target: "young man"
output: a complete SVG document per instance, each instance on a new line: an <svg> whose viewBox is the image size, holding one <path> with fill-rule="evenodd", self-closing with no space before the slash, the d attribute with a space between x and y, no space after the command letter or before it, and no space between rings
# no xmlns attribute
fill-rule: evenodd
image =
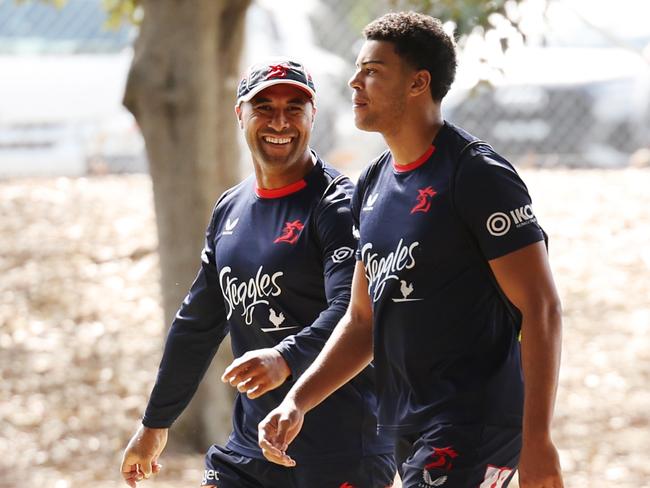
<svg viewBox="0 0 650 488"><path fill-rule="evenodd" d="M356 72L350 81L356 127L381 133L390 148L362 173L351 204L358 246L351 301L348 311L316 361L292 388L284 402L260 424L260 444L270 460L287 466L297 464L285 450L299 430L305 414L374 360L377 374L380 432L397 436L396 455L404 487L499 488L507 486L518 465L521 488L558 488L562 486L558 455L549 435L560 359L560 305L547 260L544 235L533 214L527 189L512 166L485 144L468 145L476 138L442 119L440 104L456 74L455 44L435 18L410 12L388 14L372 22L364 30L366 41L358 55Z"/></svg>
<svg viewBox="0 0 650 488"><path fill-rule="evenodd" d="M269 488L289 486L297 488L367 487L382 488L392 484L395 473L392 440L376 434L376 403L370 366L314 410L289 452L301 462L301 469L289 469L266 461L257 443L257 426L267 413L279 404L296 380L315 358L348 306L353 268L354 242L350 209L351 182L322 161L308 146L316 109L313 81L302 65L288 59L252 66L239 86L236 113L251 153L255 174L222 195L214 208L201 258L201 269L170 329L158 376L141 426L124 453L122 473L129 486L159 470L157 460L166 444L167 430L188 403L222 339L229 332L235 359L221 378L237 389L232 433L225 447L214 445L208 450L203 485L224 488Z"/></svg>

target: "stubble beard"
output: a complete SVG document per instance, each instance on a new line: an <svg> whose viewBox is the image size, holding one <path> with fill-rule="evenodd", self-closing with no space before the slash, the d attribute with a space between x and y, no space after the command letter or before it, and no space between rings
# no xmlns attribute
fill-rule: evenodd
<svg viewBox="0 0 650 488"><path fill-rule="evenodd" d="M377 132L383 134L392 132L399 128L402 117L405 111L406 104L401 100L391 100L385 107L377 109L372 113L366 113L364 117L355 116L355 126L361 130L371 132Z"/></svg>

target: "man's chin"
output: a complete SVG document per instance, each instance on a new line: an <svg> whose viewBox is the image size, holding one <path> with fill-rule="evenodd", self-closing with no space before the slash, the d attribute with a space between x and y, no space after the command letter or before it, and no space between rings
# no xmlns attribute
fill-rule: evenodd
<svg viewBox="0 0 650 488"><path fill-rule="evenodd" d="M355 118L354 123L357 129L364 131L371 132L377 132L379 131L375 124L372 123L372 121L368 121L367 119Z"/></svg>
<svg viewBox="0 0 650 488"><path fill-rule="evenodd" d="M265 153L264 156L264 161L267 165L280 166L289 165L289 162L293 160L293 152L285 155L273 155Z"/></svg>

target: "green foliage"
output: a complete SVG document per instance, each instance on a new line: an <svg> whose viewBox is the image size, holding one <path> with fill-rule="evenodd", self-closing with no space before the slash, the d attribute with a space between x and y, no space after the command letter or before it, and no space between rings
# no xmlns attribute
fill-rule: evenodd
<svg viewBox="0 0 650 488"><path fill-rule="evenodd" d="M524 0L409 0L405 1L391 0L390 2L393 8L404 7L426 13L443 20L452 20L456 25L456 34L460 37L467 35L477 28L481 28L485 31L490 30L493 26L491 19L495 15L499 15L509 20L517 28L517 22L508 15L507 6L514 6Z"/></svg>
<svg viewBox="0 0 650 488"><path fill-rule="evenodd" d="M526 0L388 0L393 9L414 10L431 15L445 21L450 20L456 24L456 36L461 39L478 30L484 33L494 28L494 20L499 17L506 19L521 33L519 26L519 20L510 13L516 11L516 6Z"/></svg>
<svg viewBox="0 0 650 488"><path fill-rule="evenodd" d="M142 11L139 0L102 0L104 8L108 15L108 19L107 23L110 28L118 28L122 23L127 22L138 25L141 21L142 17Z"/></svg>
<svg viewBox="0 0 650 488"><path fill-rule="evenodd" d="M42 3L46 3L53 4L55 7L60 8L64 7L67 2L67 0L39 0L41 4ZM30 0L15 0L17 4L21 4L26 3Z"/></svg>
<svg viewBox="0 0 650 488"><path fill-rule="evenodd" d="M117 29L125 22L137 25L142 21L142 10L140 6L140 0L102 0L103 6L108 15L108 19L106 23L109 28ZM42 3L52 4L58 8L63 8L69 0L37 0ZM33 0L14 0L18 4L23 4Z"/></svg>

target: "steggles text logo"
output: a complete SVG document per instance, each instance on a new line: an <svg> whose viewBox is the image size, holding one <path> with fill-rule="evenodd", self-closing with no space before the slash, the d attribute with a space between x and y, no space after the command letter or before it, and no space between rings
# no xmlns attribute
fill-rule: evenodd
<svg viewBox="0 0 650 488"><path fill-rule="evenodd" d="M238 277L230 275L232 271L230 267L226 266L221 271L219 275L220 284L224 298L228 306L227 319L231 317L233 312L239 305L242 309L241 314L244 318L247 325L251 325L254 310L256 305L263 304L270 304L265 298L271 296L275 297L281 294L281 289L277 281L284 273L280 271L272 274L263 273L263 266L260 266L254 278L251 278L247 281L241 281Z"/></svg>
<svg viewBox="0 0 650 488"><path fill-rule="evenodd" d="M391 280L399 280L398 272L407 269L412 269L415 265L415 259L413 255L413 251L419 244L419 242L414 242L407 246L403 242L401 238L395 250L391 252L386 256L381 258L377 253L371 252L373 246L371 242L366 244L362 247L362 257L366 270L366 274L369 284L369 292L373 290L372 295L373 301L377 302L381 296L385 288L387 282Z"/></svg>

